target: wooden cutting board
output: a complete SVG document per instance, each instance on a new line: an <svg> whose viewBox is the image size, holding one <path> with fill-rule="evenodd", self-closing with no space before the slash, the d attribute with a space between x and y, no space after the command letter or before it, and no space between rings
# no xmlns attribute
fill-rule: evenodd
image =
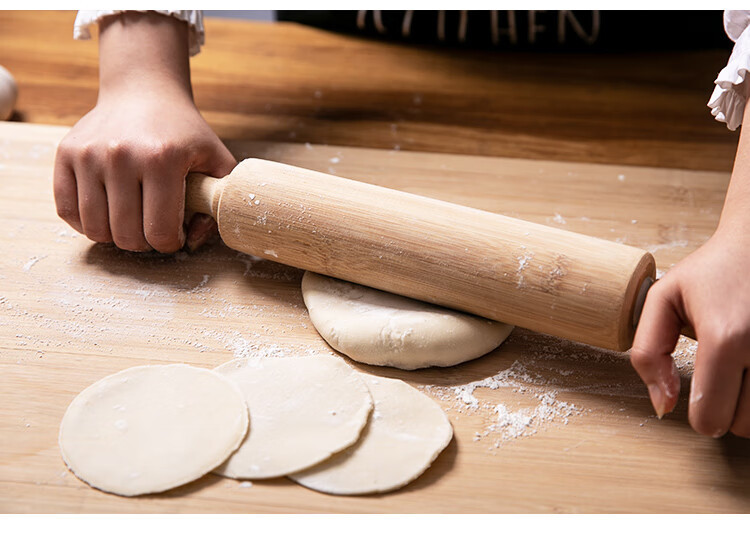
<svg viewBox="0 0 750 549"><path fill-rule="evenodd" d="M424 475L403 490L388 495L348 498L317 494L284 479L245 484L211 475L189 485L152 497L122 498L91 489L68 472L57 449L57 427L68 404L78 392L101 377L134 365L179 362L211 368L237 356L290 356L332 352L311 326L299 291L301 271L235 252L218 243L191 254L181 253L167 257L127 253L88 241L57 218L52 193L52 169L55 147L68 128L0 122L0 320L0 512L746 512L750 510L750 441L730 436L717 440L694 434L687 421L687 388L696 345L688 340L681 342L676 358L685 382L677 410L661 421L655 418L644 388L630 366L627 354L607 352L518 329L496 352L458 367L410 372L363 366L365 371L402 379L431 395L447 412L455 428L455 439ZM236 157L258 156L455 202L651 249L662 272L706 241L717 224L728 179L728 173L685 171L277 143L230 142Z"/></svg>

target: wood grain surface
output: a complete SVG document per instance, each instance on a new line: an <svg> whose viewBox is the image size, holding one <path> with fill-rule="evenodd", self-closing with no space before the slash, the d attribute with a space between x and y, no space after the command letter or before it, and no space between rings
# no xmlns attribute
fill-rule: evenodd
<svg viewBox="0 0 750 549"><path fill-rule="evenodd" d="M488 53L414 47L351 37L288 23L270 24L206 18L207 41L203 52L191 60L196 103L221 138L327 144L421 151L708 170L731 170L738 135L713 120L706 105L713 88L713 81L728 59L730 51L654 52L612 54ZM16 76L20 88L17 119L36 123L72 125L97 102L97 41L72 41L73 12L4 12L0 13L0 62ZM722 25L720 14L706 24Z"/></svg>
<svg viewBox="0 0 750 549"><path fill-rule="evenodd" d="M105 375L139 364L181 362L210 368L237 356L289 356L331 352L310 324L300 293L300 271L238 253L216 243L190 255L133 254L90 242L55 217L51 183L54 149L67 128L3 122L0 126L0 247L0 512L750 512L750 441L730 436L717 440L695 434L687 423L687 387L695 348L684 340L676 356L683 378L683 391L676 411L659 422L625 354L607 352L517 329L499 349L482 358L457 367L410 372L371 367L366 371L403 379L431 395L446 410L455 428L455 439L424 475L403 490L387 495L346 498L315 493L284 479L243 484L211 475L165 494L134 498L115 497L90 488L67 471L57 447L57 427L68 404L79 391ZM261 157L480 208L653 250L662 272L704 242L717 225L728 173L494 158L328 146L235 141L230 145L237 158Z"/></svg>

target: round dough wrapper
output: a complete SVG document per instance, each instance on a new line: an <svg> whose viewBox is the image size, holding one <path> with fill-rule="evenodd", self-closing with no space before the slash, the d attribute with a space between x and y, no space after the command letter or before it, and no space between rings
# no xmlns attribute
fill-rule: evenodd
<svg viewBox="0 0 750 549"><path fill-rule="evenodd" d="M354 370L339 357L321 355L283 358L237 359L220 366L213 370L236 382L246 398L252 427L246 438L236 452L214 472L232 478L255 479L279 477L302 470L319 463L357 442L374 405L366 385Z"/></svg>
<svg viewBox="0 0 750 549"><path fill-rule="evenodd" d="M104 378L85 389L72 401L61 422L59 442L63 458L75 475L90 485L104 491L126 496L159 492L191 482L209 472L224 461L241 443L248 429L248 412L243 395L233 382L210 370L179 364L133 367Z"/></svg>
<svg viewBox="0 0 750 549"><path fill-rule="evenodd" d="M357 444L317 466L290 476L293 480L310 489L336 495L353 495L386 492L400 488L419 477L432 463L453 437L452 427L444 412L432 399L400 380L384 378L361 373L376 403L370 421Z"/></svg>
<svg viewBox="0 0 750 549"><path fill-rule="evenodd" d="M512 326L378 290L307 271L302 278L302 294L314 327L331 347L357 361L374 365L391 366L407 370L437 366L452 366L481 356L493 350L505 340L512 330Z"/></svg>

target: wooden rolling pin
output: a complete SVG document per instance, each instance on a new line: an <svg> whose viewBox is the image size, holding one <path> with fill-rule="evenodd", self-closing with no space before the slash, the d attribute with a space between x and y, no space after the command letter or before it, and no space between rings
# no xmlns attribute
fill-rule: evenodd
<svg viewBox="0 0 750 549"><path fill-rule="evenodd" d="M463 206L265 160L247 158L222 180L195 173L188 176L186 202L188 209L212 215L217 221L221 237L230 248L274 261L579 342L615 350L629 349L646 292L656 276L653 255L640 249Z"/></svg>

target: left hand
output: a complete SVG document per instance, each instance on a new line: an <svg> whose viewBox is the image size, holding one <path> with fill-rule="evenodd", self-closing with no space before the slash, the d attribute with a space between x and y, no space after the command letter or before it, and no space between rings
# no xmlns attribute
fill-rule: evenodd
<svg viewBox="0 0 750 549"><path fill-rule="evenodd" d="M631 354L632 364L648 387L653 405L659 417L675 408L680 388L680 380L671 357L683 326L692 327L700 343L696 357L689 401L689 420L692 427L700 434L719 437L730 431L738 436L750 438L750 377L745 373L750 364L750 234L745 230L744 223L734 224L725 223L705 245L679 263L652 287L647 297L636 334Z"/></svg>

